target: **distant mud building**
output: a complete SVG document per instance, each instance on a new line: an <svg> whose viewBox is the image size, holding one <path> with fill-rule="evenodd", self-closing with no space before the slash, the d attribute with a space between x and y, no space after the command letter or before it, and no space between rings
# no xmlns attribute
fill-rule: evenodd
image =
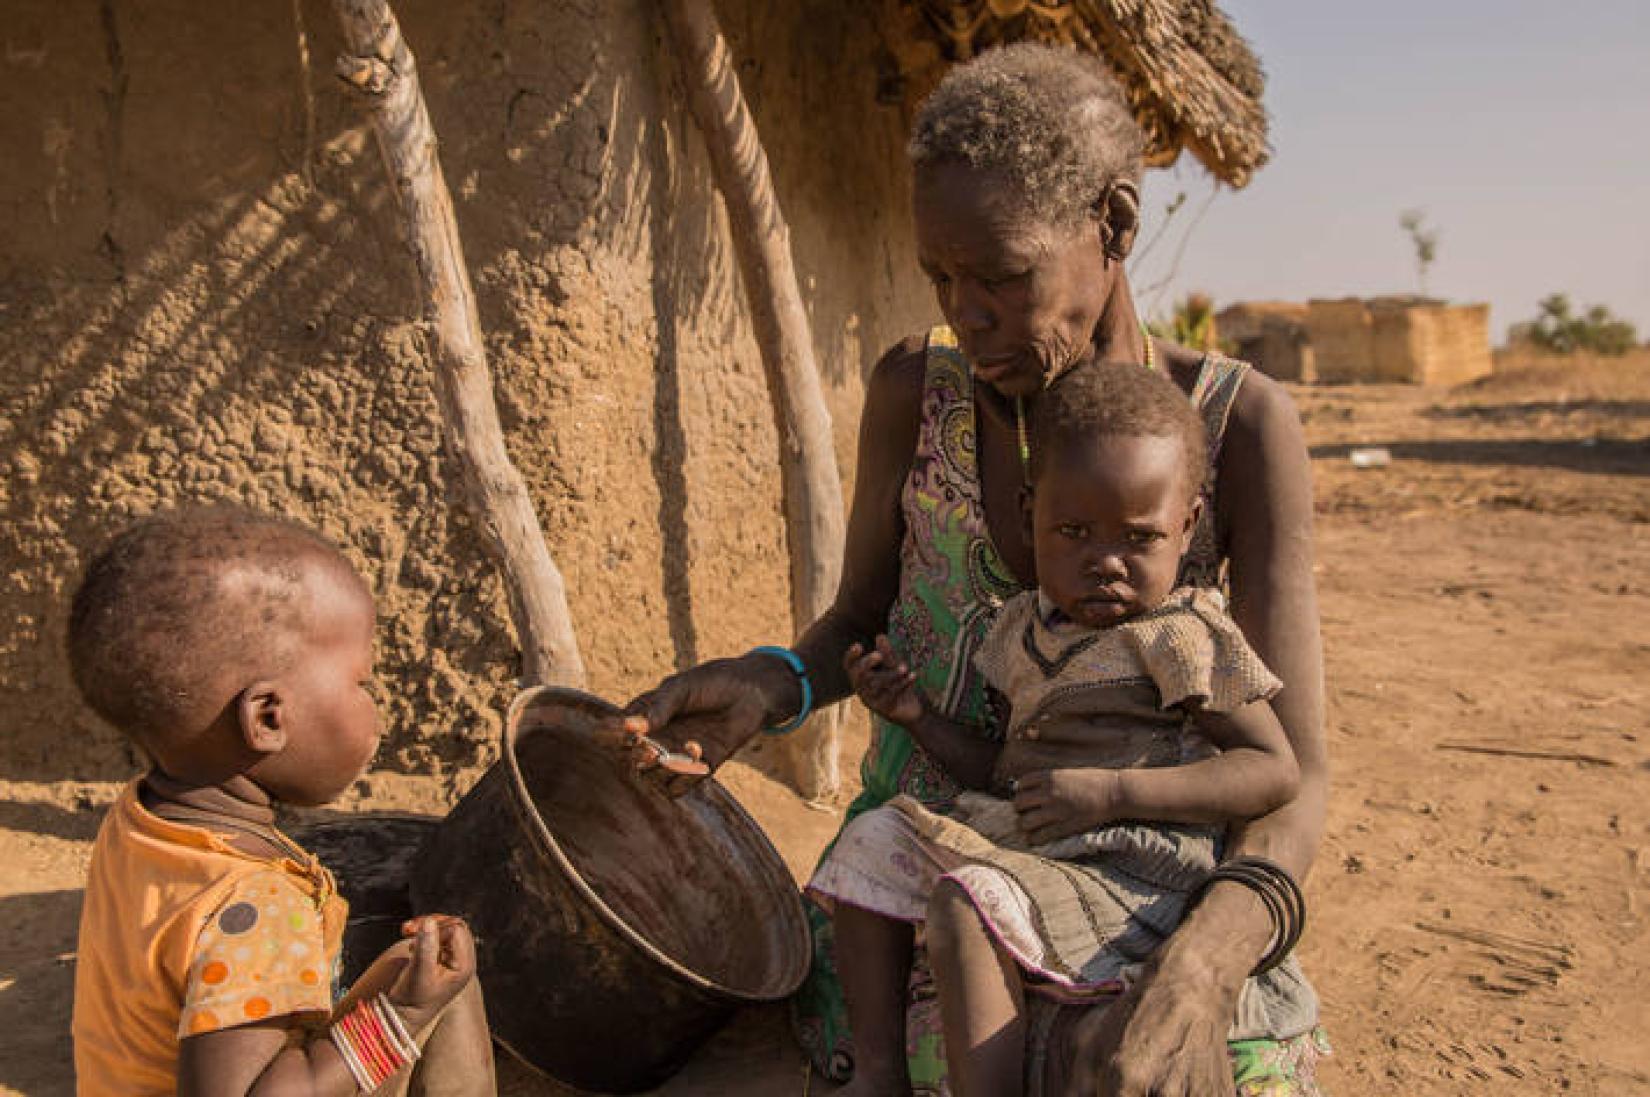
<svg viewBox="0 0 1650 1097"><path fill-rule="evenodd" d="M1300 383L1380 382L1446 386L1467 382L1493 372L1487 304L1451 305L1427 298L1397 297L1314 299L1304 304L1289 302L1253 302L1236 304L1217 314L1220 336L1236 345L1238 355L1278 380Z"/></svg>

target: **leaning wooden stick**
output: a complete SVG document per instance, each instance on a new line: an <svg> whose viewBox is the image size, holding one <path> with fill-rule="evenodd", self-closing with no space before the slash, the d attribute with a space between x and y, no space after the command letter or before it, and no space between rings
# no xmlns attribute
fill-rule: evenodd
<svg viewBox="0 0 1650 1097"><path fill-rule="evenodd" d="M776 415L789 540L793 620L799 630L814 622L832 604L840 577L845 539L844 511L830 419L816 365L810 328L792 262L788 229L774 191L767 159L710 0L662 0L660 7L685 86L689 108L709 152L713 176L724 201L754 330ZM809 798L823 798L838 788L841 706L823 711L784 741L800 791Z"/></svg>
<svg viewBox="0 0 1650 1097"><path fill-rule="evenodd" d="M339 77L359 91L369 110L377 141L402 212L423 293L424 316L434 344L434 374L445 439L463 474L461 495L502 572L522 653L524 678L530 683L583 686L585 672L566 602L564 582L549 553L526 484L508 456L498 416L473 293L464 259L450 196L436 153L437 143L419 83L414 59L387 4L381 0L334 0L349 53L339 61Z"/></svg>

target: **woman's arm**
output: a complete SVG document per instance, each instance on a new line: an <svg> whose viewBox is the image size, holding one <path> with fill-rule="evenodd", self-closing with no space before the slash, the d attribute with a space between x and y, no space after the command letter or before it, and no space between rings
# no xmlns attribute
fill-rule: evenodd
<svg viewBox="0 0 1650 1097"><path fill-rule="evenodd" d="M832 607L806 630L794 647L809 669L817 705L844 699L852 690L843 656L854 643L870 645L883 629L899 588L904 521L901 500L914 455L921 421L921 404L926 368L925 346L920 339L910 339L890 350L875 366L867 386L860 427L854 493L849 515L842 575Z"/></svg>
<svg viewBox="0 0 1650 1097"><path fill-rule="evenodd" d="M901 540L904 533L901 496L915 450L920 423L926 352L922 339L912 338L894 347L876 364L867 383L860 428L853 501L849 513L842 576L833 606L792 646L806 666L817 707L845 698L850 687L841 661L854 643L869 644L883 627L899 586ZM627 711L645 720L647 733L678 750L690 740L699 744L713 770L764 727L783 721L798 711L801 701L799 685L787 664L776 656L752 653L733 659L714 660L674 675L631 702Z"/></svg>
<svg viewBox="0 0 1650 1097"><path fill-rule="evenodd" d="M1313 504L1309 460L1299 416L1283 386L1252 370L1234 403L1217 474L1218 529L1229 561L1232 615L1255 651L1285 685L1271 701L1299 765L1299 788L1292 802L1256 820L1234 827L1228 836L1227 855L1258 855L1277 862L1301 880L1308 873L1321 836L1326 809L1327 763L1323 729L1323 668L1312 546ZM1267 947L1271 925L1264 904L1245 887L1224 881L1214 886L1172 939L1176 948L1163 950L1165 964L1194 953L1233 994Z"/></svg>
<svg viewBox="0 0 1650 1097"><path fill-rule="evenodd" d="M1255 371L1245 378L1228 427L1217 483L1222 538L1230 561L1231 612L1253 648L1285 684L1272 703L1300 767L1300 788L1291 803L1233 832L1228 853L1259 855L1281 864L1301 880L1308 874L1319 844L1326 812L1328 773L1324 728L1324 692L1322 651L1312 545L1313 496L1304 432L1291 399L1281 385Z"/></svg>

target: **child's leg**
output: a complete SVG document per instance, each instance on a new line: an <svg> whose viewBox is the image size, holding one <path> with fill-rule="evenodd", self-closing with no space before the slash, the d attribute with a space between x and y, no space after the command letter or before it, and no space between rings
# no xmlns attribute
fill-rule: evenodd
<svg viewBox="0 0 1650 1097"><path fill-rule="evenodd" d="M855 1097L897 1097L911 1093L906 1056L906 1007L914 944L913 926L840 901L834 904L833 917L838 975L845 995L854 1049L854 1071L850 1083L838 1092Z"/></svg>
<svg viewBox="0 0 1650 1097"><path fill-rule="evenodd" d="M388 1097L405 1097L409 1094L437 1097L491 1097L496 1094L490 1032L487 1025L479 979L474 979L422 1030L413 1034L422 1054L419 1060L396 1074L378 1093ZM347 991L335 1010L335 1015L348 1011L358 1001L389 990L410 958L412 942L407 938L382 953Z"/></svg>
<svg viewBox="0 0 1650 1097"><path fill-rule="evenodd" d="M949 1083L956 1097L1017 1097L1023 1090L1026 1031L1023 983L1016 963L996 945L963 889L949 879L941 880L930 903L927 927L927 947L938 994L944 1031Z"/></svg>
<svg viewBox="0 0 1650 1097"><path fill-rule="evenodd" d="M423 1055L414 1069L409 1093L424 1097L494 1097L496 1090L492 1046L479 979L473 979L418 1037Z"/></svg>

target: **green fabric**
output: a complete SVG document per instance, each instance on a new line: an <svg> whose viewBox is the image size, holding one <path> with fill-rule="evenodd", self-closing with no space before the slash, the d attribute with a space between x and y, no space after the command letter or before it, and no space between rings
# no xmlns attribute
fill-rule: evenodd
<svg viewBox="0 0 1650 1097"><path fill-rule="evenodd" d="M900 588L886 628L893 649L913 669L926 696L955 719L985 727L985 686L970 659L1001 602L1020 590L990 541L979 496L971 373L949 329L939 327L929 334L920 432L901 502L906 529L902 543ZM839 1082L851 1075L852 1052L841 988L835 974L834 941L829 916L810 900L807 909L814 945L814 963L809 977L792 1001L797 1034L818 1071ZM954 797L959 788L902 728L873 716L871 744L861 764L863 791L847 809L848 820L903 792L933 806ZM937 1009L912 1008L912 1083L941 1092L945 1067L939 1041Z"/></svg>
<svg viewBox="0 0 1650 1097"><path fill-rule="evenodd" d="M929 336L923 402L923 420L902 500L905 531L902 543L900 588L886 628L892 647L916 674L919 687L945 714L965 723L986 725L984 686L970 659L1000 604L1021 589L997 553L986 527L976 464L976 429L971 372L949 329L937 328ZM847 811L849 819L903 792L931 805L952 798L959 788L912 740L903 728L874 717L872 742L861 766L863 790Z"/></svg>
<svg viewBox="0 0 1650 1097"><path fill-rule="evenodd" d="M1320 1092L1316 1078L1316 1063L1331 1052L1325 1031L1321 1027L1288 1040L1252 1040L1230 1042L1228 1052L1233 1067L1234 1085L1238 1097L1316 1097Z"/></svg>

